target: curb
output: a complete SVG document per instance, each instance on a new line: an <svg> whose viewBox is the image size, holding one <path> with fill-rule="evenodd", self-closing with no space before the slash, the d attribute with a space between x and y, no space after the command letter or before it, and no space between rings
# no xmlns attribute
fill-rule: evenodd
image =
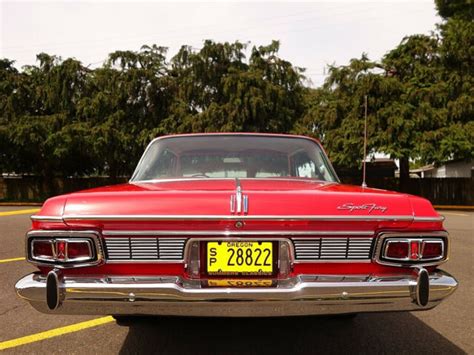
<svg viewBox="0 0 474 355"><path fill-rule="evenodd" d="M435 205L433 206L435 209L444 210L453 210L470 211L474 211L474 206L470 206L454 205Z"/></svg>

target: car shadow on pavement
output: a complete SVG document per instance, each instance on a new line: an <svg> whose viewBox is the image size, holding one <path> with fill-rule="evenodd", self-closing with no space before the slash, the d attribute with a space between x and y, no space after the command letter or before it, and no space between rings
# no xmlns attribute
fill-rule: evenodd
<svg viewBox="0 0 474 355"><path fill-rule="evenodd" d="M267 354L361 353L367 354L392 353L437 353L464 354L462 350L443 336L409 313L362 314L353 319L346 319L326 317L249 318L196 318L162 317L138 318L129 324L129 332L122 346L120 354L139 353L182 354Z"/></svg>

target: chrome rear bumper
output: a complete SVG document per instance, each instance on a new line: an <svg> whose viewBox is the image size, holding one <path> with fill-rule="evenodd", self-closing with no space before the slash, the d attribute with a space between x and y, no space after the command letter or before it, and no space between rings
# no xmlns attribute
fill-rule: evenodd
<svg viewBox="0 0 474 355"><path fill-rule="evenodd" d="M429 275L428 295L425 303L419 300L421 283L419 275L387 276L382 277L362 276L329 276L303 275L278 282L277 286L272 288L203 288L201 282L185 280L179 277L63 277L55 274L55 289L48 288L48 297L56 292L58 304L49 307L46 300L47 296L46 278L36 274L30 274L19 280L16 285L17 294L26 300L40 312L58 314L170 315L189 316L222 316L241 317L264 316L321 315L367 312L400 311L413 311L433 308L457 289L457 281L447 273L439 270Z"/></svg>

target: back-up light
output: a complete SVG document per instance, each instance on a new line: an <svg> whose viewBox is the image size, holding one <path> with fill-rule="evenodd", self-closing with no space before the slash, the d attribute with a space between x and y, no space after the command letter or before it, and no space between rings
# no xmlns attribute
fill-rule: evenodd
<svg viewBox="0 0 474 355"><path fill-rule="evenodd" d="M445 258L445 242L443 238L404 238L390 237L384 239L381 256L382 260L407 262L412 263L431 261L436 261Z"/></svg>
<svg viewBox="0 0 474 355"><path fill-rule="evenodd" d="M30 241L30 256L31 260L49 263L71 263L93 261L97 257L94 249L94 244L92 240L87 238L32 238Z"/></svg>

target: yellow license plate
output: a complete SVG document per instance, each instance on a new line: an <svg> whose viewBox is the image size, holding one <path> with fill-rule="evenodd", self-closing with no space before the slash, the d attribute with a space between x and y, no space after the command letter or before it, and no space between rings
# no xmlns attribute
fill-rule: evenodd
<svg viewBox="0 0 474 355"><path fill-rule="evenodd" d="M258 280L236 279L217 279L215 280L208 280L208 286L211 287L270 287L274 284L272 280Z"/></svg>
<svg viewBox="0 0 474 355"><path fill-rule="evenodd" d="M272 275L274 270L273 253L273 242L243 241L223 241L221 242L207 242L207 273L210 275Z"/></svg>

